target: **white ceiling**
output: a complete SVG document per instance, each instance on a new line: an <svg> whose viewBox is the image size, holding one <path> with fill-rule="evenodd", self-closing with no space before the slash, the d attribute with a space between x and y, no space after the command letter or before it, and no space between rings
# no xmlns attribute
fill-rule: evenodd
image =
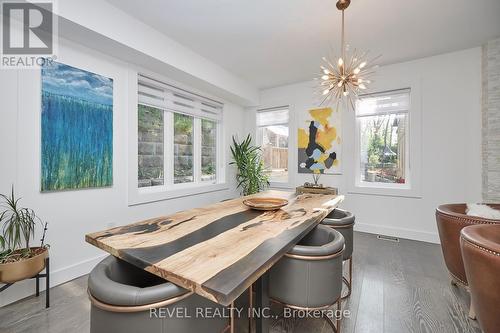
<svg viewBox="0 0 500 333"><path fill-rule="evenodd" d="M339 50L341 17L335 6L337 0L117 0L106 0L203 56L260 88L266 88L306 80L316 76L322 56L335 54ZM380 64L390 64L477 46L494 37L500 37L500 0L353 0L346 14L346 25L347 41L351 46L370 51L373 56L381 54Z"/></svg>

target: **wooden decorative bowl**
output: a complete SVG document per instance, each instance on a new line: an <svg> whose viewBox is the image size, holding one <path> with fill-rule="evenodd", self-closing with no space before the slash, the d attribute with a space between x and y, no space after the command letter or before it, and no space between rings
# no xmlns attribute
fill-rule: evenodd
<svg viewBox="0 0 500 333"><path fill-rule="evenodd" d="M284 206L288 205L288 200L279 198L262 197L258 197L256 198L252 198L243 200L243 204L253 209L258 210L266 211L273 210L277 210Z"/></svg>

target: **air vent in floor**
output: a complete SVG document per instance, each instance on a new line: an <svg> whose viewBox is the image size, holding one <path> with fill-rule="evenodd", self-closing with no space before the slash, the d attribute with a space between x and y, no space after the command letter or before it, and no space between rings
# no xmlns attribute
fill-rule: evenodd
<svg viewBox="0 0 500 333"><path fill-rule="evenodd" d="M377 239L382 240L394 242L399 243L399 238L385 235L377 235Z"/></svg>

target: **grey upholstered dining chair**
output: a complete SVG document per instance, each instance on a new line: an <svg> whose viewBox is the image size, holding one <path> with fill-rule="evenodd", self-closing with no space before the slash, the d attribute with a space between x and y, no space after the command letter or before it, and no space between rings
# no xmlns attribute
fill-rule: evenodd
<svg viewBox="0 0 500 333"><path fill-rule="evenodd" d="M227 329L228 320L224 318L196 318L195 308L209 307L223 310L221 306L167 281L112 256L109 256L98 264L90 274L88 282L88 290L91 303L90 333L101 333L118 332L122 333L151 332L166 333L221 332ZM189 314L190 318L177 315ZM180 308L180 312L175 311Z"/></svg>
<svg viewBox="0 0 500 333"><path fill-rule="evenodd" d="M326 310L337 304L337 311L335 323L331 317L323 315L335 332L340 332L340 322L342 279L342 257L344 250L344 238L339 232L319 224L271 268L269 280L269 295L272 301L280 304L291 309L300 310Z"/></svg>
<svg viewBox="0 0 500 333"><path fill-rule="evenodd" d="M336 208L323 220L321 224L327 226L340 232L344 236L345 242L345 251L343 257L344 262L348 261L348 277L343 276L342 278L347 287L347 294L342 296L342 300L350 296L352 289L352 271L353 259L352 257L354 244L353 243L353 229L355 222L355 216L350 212L340 209Z"/></svg>

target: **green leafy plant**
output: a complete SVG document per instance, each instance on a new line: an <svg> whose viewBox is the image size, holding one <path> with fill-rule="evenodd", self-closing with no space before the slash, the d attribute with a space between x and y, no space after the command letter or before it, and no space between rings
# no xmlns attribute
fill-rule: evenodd
<svg viewBox="0 0 500 333"><path fill-rule="evenodd" d="M4 237L0 235L0 263L2 263L4 258L6 258L9 253L10 255L11 251L7 249L5 249L5 241Z"/></svg>
<svg viewBox="0 0 500 333"><path fill-rule="evenodd" d="M242 142L238 142L233 135L232 139L233 143L231 147L230 147L233 159L230 165L236 165L237 169L237 173L236 178L238 183L237 187L242 189L242 195L248 195L257 193L269 186L269 178L265 171L264 164L262 160L260 147L252 145L252 140L249 134Z"/></svg>
<svg viewBox="0 0 500 333"><path fill-rule="evenodd" d="M0 193L0 200L4 201L0 205L1 210L0 215L0 234L0 263L20 260L24 258L28 258L38 253L30 247L30 241L34 236L36 224L42 222L32 209L21 207L19 204L20 198L16 198L14 191L14 187L9 196ZM42 248L45 247L42 241Z"/></svg>
<svg viewBox="0 0 500 333"><path fill-rule="evenodd" d="M174 116L174 128L180 133L187 134L191 134L193 129L193 119L192 117L181 114L175 113Z"/></svg>

